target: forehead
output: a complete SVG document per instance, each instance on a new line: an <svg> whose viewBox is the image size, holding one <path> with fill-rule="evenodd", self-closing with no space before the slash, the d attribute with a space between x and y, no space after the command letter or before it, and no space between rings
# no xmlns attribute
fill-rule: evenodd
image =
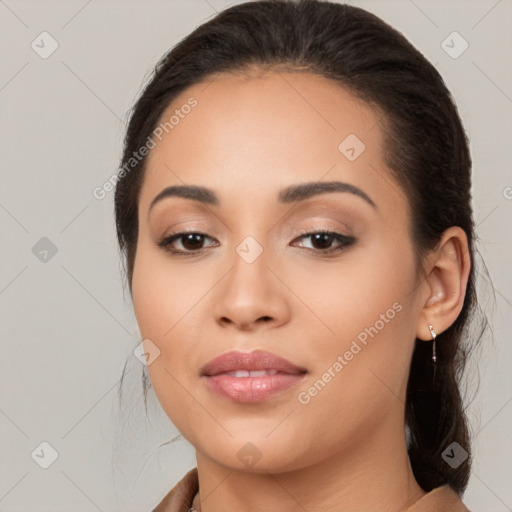
<svg viewBox="0 0 512 512"><path fill-rule="evenodd" d="M142 206L147 205L161 189L172 184L200 184L219 191L221 198L245 193L257 197L298 182L338 179L360 186L371 186L368 181L375 177L375 169L383 167L382 144L382 130L379 113L369 105L335 82L315 74L273 70L266 72L255 72L244 74L221 74L186 89L169 106L160 119L160 126L168 125L149 154L141 199ZM195 103L193 108L183 107Z"/></svg>

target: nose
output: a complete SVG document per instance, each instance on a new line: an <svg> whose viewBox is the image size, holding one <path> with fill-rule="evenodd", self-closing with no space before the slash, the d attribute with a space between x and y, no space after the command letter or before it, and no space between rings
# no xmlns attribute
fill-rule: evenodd
<svg viewBox="0 0 512 512"><path fill-rule="evenodd" d="M287 294L291 293L278 276L275 268L268 267L268 260L264 250L256 260L249 263L236 253L233 258L233 266L217 288L214 300L214 314L216 322L222 327L248 331L264 328L268 329L276 327L288 322L290 313L290 306Z"/></svg>

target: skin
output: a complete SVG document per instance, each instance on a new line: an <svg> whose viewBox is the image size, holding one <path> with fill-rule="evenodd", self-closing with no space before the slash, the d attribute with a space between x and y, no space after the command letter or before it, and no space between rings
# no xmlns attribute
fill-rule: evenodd
<svg viewBox="0 0 512 512"><path fill-rule="evenodd" d="M231 510L332 511L396 511L413 504L425 494L413 477L406 450L404 427L404 404L410 361L416 337L430 341L429 323L440 333L452 324L462 307L469 269L466 234L456 226L446 231L437 249L416 266L408 199L385 165L382 149L383 129L376 111L330 80L308 73L270 71L221 76L185 90L169 107L164 119L193 96L199 103L150 153L139 202L139 236L132 283L133 306L143 339L150 339L161 353L147 368L154 390L169 418L196 450L201 507L204 512ZM265 349L309 370L302 383L257 404L239 404L211 392L199 375L200 368L214 357L232 350L247 351ZM352 341L397 302L402 308L307 405L298 402L298 393L309 388L350 348ZM354 194L343 192L321 194L292 205L277 201L279 190L298 183L337 180L359 187L374 201L375 208ZM169 197L157 203L147 216L150 203L165 186L187 184L206 186L219 195L220 205L206 205L185 198ZM162 236L187 229L207 234L196 247L182 238L172 244L176 250L204 248L190 256L174 255L157 245ZM303 229L312 234L322 228L356 238L355 243L332 255L322 254L322 247L340 247L334 238L321 245L299 232ZM365 143L365 150L352 163L337 148L350 133ZM248 264L235 250L247 236L252 236L264 250L254 262ZM252 468L244 465L236 454L250 441L262 456Z"/></svg>

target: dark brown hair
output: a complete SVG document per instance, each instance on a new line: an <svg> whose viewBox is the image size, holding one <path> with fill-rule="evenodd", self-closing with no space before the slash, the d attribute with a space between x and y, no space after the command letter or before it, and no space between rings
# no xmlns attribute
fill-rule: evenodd
<svg viewBox="0 0 512 512"><path fill-rule="evenodd" d="M332 79L369 104L380 114L385 125L385 158L395 180L406 192L411 210L413 231L412 236L419 259L437 245L443 232L451 226L460 226L467 235L472 262L474 258L474 240L470 190L471 162L466 135L450 93L438 72L400 33L369 12L352 6L314 0L272 0L245 3L228 8L197 28L162 58L132 110L125 138L121 167L125 169L132 155L145 145L166 109L177 96L191 86L220 73L243 73L253 68L276 68L310 72ZM411 364L405 409L409 456L414 474L421 487L427 491L447 483L458 493L462 493L469 479L471 456L454 470L442 457L443 451L455 441L471 455L467 421L459 386L466 359L465 337L470 314L476 306L474 267L472 263L463 307L456 321L436 339L438 355L435 380L430 356L431 344L417 340ZM118 241L130 289L138 237L138 201L144 175L146 158L142 158L129 172L124 172L117 183L115 194L115 212Z"/></svg>

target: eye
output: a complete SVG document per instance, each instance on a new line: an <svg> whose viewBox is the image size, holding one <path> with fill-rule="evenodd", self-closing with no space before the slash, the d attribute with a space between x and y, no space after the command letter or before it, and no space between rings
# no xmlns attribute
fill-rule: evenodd
<svg viewBox="0 0 512 512"><path fill-rule="evenodd" d="M205 238L212 239L203 233L190 231L191 232L180 232L165 236L157 245L172 253L177 254L184 254L196 252L198 253L204 249L202 246ZM177 241L184 249L176 249L174 245Z"/></svg>
<svg viewBox="0 0 512 512"><path fill-rule="evenodd" d="M310 239L313 247L307 247L307 249L323 254L337 253L343 251L355 242L355 238L338 233L326 230L320 230L313 232L305 232L298 238L295 240L306 239ZM337 244L333 248L332 243Z"/></svg>
<svg viewBox="0 0 512 512"><path fill-rule="evenodd" d="M177 255L190 255L194 253L199 253L208 247L203 246L205 239L214 240L204 233L192 231L188 232L180 232L171 234L163 237L157 245L165 250ZM328 254L341 252L347 248L355 242L355 238L338 233L326 230L320 230L313 232L305 232L294 240L311 239L312 247L305 247L309 250L321 254ZM218 241L214 241L213 246L218 245ZM176 243L182 247L176 248Z"/></svg>

